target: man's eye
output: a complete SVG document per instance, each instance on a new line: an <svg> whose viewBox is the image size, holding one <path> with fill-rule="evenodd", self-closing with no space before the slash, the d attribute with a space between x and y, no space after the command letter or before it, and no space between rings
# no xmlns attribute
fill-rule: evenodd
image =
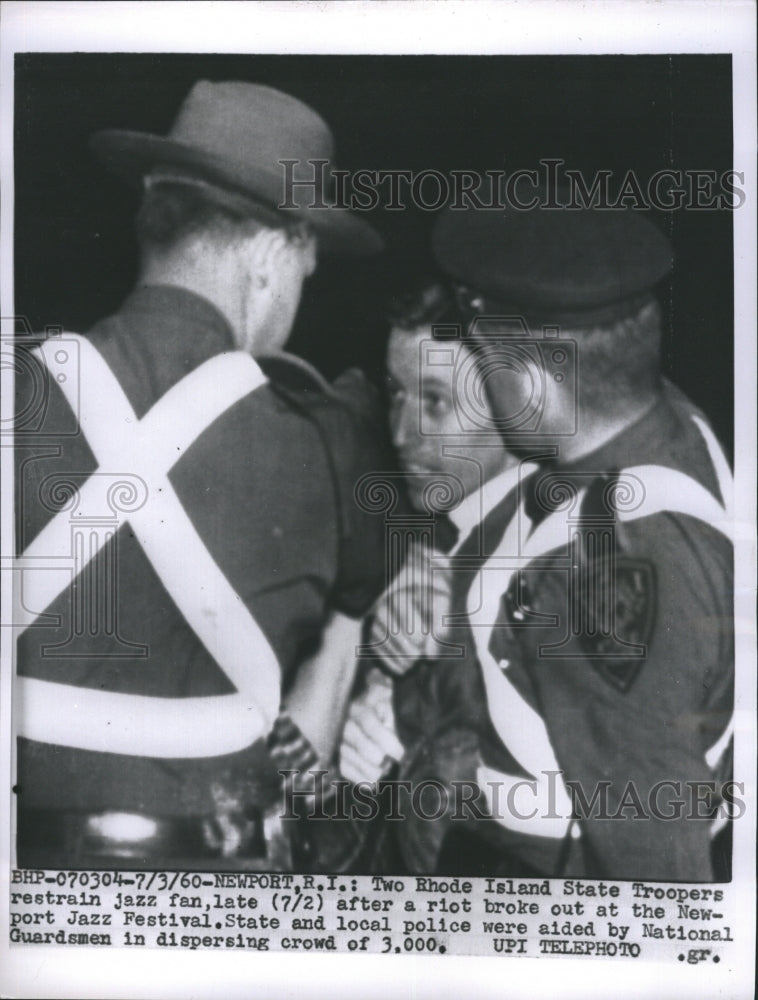
<svg viewBox="0 0 758 1000"><path fill-rule="evenodd" d="M424 398L424 406L428 414L437 416L442 415L448 412L450 408L450 402L444 397L436 393L425 393Z"/></svg>

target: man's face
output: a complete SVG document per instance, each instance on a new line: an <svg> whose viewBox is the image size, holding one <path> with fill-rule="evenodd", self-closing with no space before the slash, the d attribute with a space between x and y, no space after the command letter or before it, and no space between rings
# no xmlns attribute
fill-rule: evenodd
<svg viewBox="0 0 758 1000"><path fill-rule="evenodd" d="M433 340L430 326L410 331L394 327L390 336L387 358L387 379L390 399L389 420L392 439L402 470L409 474L407 480L409 497L414 507L424 509L424 489L442 473L451 474L458 479L466 496L508 466L510 459L500 443L488 443L486 447L472 447L472 434L482 430L482 417L492 417L486 400L480 396L477 401L476 422L472 420L461 400L466 397L455 385L455 373L470 356L469 349L458 341L437 342Z"/></svg>

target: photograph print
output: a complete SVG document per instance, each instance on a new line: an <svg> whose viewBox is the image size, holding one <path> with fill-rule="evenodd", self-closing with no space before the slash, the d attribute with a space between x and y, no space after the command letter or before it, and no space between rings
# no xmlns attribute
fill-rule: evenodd
<svg viewBox="0 0 758 1000"><path fill-rule="evenodd" d="M17 53L14 67L15 509L15 862L20 868L238 871L729 882L732 826L746 810L732 768L734 694L733 539L734 396L733 223L747 196L734 160L730 55L403 56Z"/></svg>

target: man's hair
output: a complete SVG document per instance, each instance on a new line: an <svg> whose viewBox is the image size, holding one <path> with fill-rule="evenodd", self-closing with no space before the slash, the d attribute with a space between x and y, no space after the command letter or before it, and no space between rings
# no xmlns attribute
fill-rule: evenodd
<svg viewBox="0 0 758 1000"><path fill-rule="evenodd" d="M446 285L438 281L431 281L421 284L409 291L405 290L395 293L389 301L388 318L393 326L401 330L412 331L422 327L432 327L437 324L449 326L458 325L464 330L467 324L464 316L457 307L453 293Z"/></svg>
<svg viewBox="0 0 758 1000"><path fill-rule="evenodd" d="M633 407L656 391L660 382L661 311L658 302L651 297L636 312L611 323L560 330L562 338L576 341L578 362L577 383L578 401L583 410L600 416ZM485 364L490 351L490 338L476 335L476 327L467 335L470 318L457 304L454 293L440 281L422 285L409 293L395 296L390 303L389 318L395 328L411 332L425 326L458 326L463 334L462 342L474 356L480 356ZM496 317L488 317L487 328L493 334L498 325ZM511 334L515 333L511 321L508 328Z"/></svg>
<svg viewBox="0 0 758 1000"><path fill-rule="evenodd" d="M609 324L585 327L562 331L563 336L576 341L578 362L577 384L579 404L584 410L599 414L616 412L628 405L632 406L656 391L660 378L661 311L657 302L651 298L635 313Z"/></svg>
<svg viewBox="0 0 758 1000"><path fill-rule="evenodd" d="M268 207L201 181L159 179L152 183L146 183L143 199L136 218L136 233L141 252L166 252L197 233L206 232L218 236L253 235L262 228L281 228L293 233L302 223L295 219L291 221Z"/></svg>
<svg viewBox="0 0 758 1000"><path fill-rule="evenodd" d="M414 289L394 296L390 301L388 317L394 329L409 334L424 328L431 328L431 336L435 337L435 327L441 327L439 334L440 339L449 342L458 340L463 348L473 357L477 365L486 364L488 357L486 347L475 338L467 335L469 320L458 305L453 289L441 281L431 280L418 284ZM485 378L483 386L485 394L494 410L494 402L491 397L491 390ZM457 338L454 332L457 328Z"/></svg>

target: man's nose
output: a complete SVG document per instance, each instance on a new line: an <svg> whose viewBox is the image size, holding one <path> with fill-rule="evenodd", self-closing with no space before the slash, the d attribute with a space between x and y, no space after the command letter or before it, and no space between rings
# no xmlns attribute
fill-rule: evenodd
<svg viewBox="0 0 758 1000"><path fill-rule="evenodd" d="M414 432L413 422L414 418L413 408L406 403L397 406L392 416L391 425L391 435L393 444L396 449L402 449L408 442L413 440Z"/></svg>

